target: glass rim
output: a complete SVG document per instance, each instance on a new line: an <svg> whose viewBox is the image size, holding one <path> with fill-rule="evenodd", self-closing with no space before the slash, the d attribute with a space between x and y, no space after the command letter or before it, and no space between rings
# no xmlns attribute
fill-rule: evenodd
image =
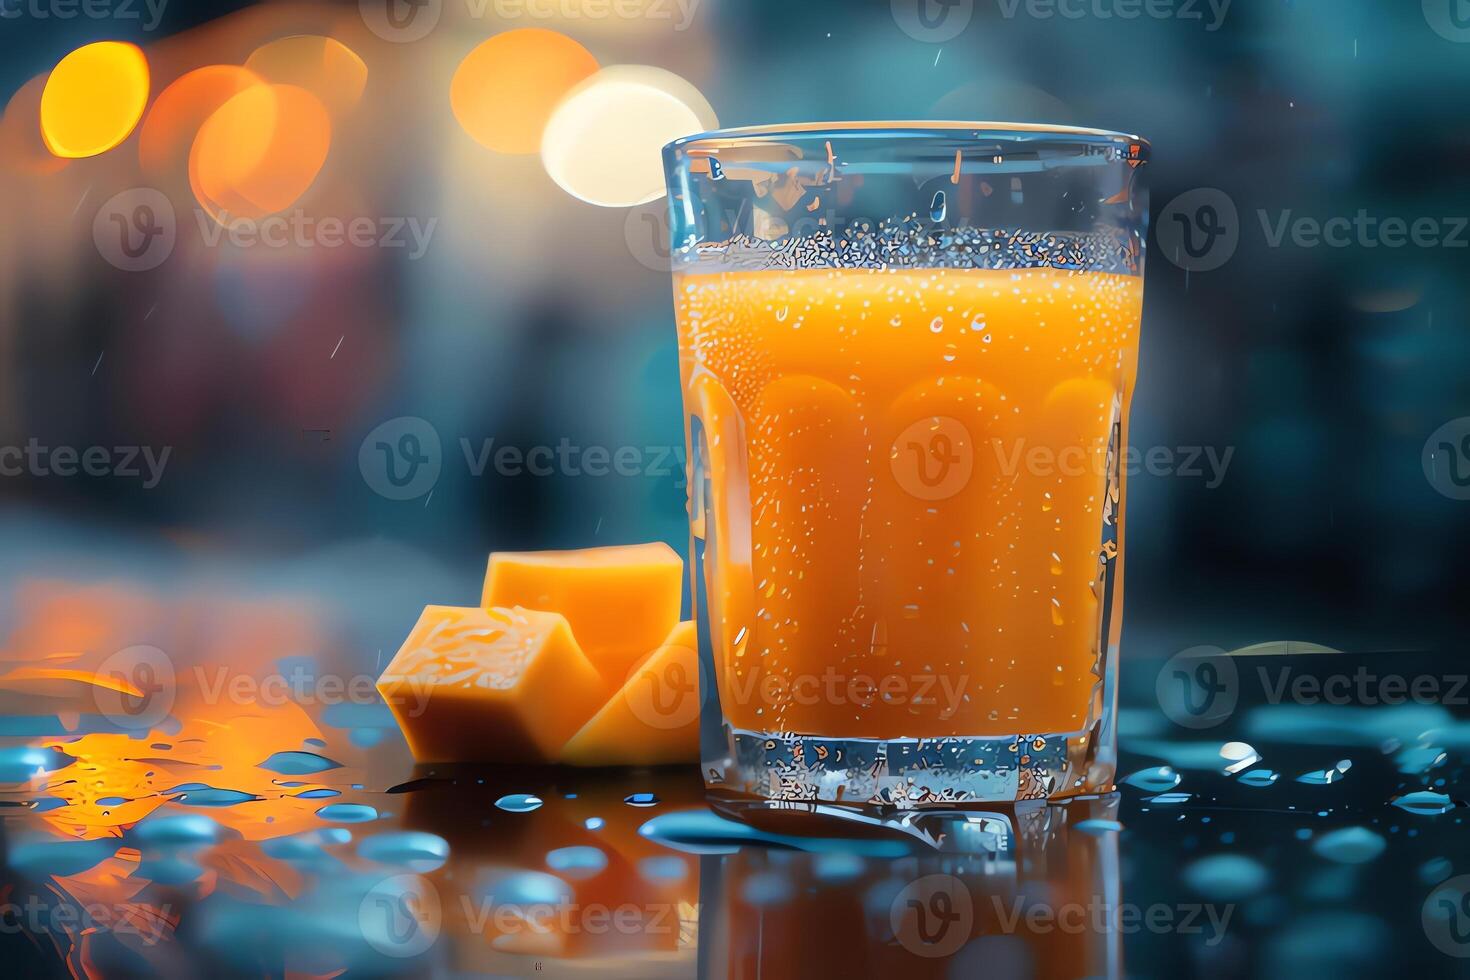
<svg viewBox="0 0 1470 980"><path fill-rule="evenodd" d="M1138 143L1148 146L1148 141L1141 136L1115 131L1065 125L991 121L941 120L897 120L893 121L848 121L769 124L717 129L683 136L668 143L663 149L670 151L695 147L716 149L722 146L735 146L787 139L809 139L817 137L916 139L954 139L959 135L978 142L993 139L1025 141L1050 138L1067 140Z"/></svg>

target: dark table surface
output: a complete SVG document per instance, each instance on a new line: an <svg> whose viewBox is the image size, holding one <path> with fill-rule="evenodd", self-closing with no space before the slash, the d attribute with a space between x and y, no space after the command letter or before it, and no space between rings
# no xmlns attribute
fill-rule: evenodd
<svg viewBox="0 0 1470 980"><path fill-rule="evenodd" d="M1449 976L1470 974L1470 855L1459 797L1470 736L1455 658L1421 654L1348 655L1281 646L1234 656L1228 709L1203 721L1184 714L1167 691L1179 662L1127 664L1119 792L1105 797L1030 807L872 814L737 807L706 800L695 766L647 770L530 769L489 766L416 766L382 706L330 702L315 680L280 691L244 686L222 698L218 674L181 671L166 713L155 719L66 709L64 677L6 692L0 724L0 944L8 974L34 976L463 976L770 977ZM1393 675L1437 686L1433 698L1398 697ZM1159 699L1139 694L1162 676Z"/></svg>

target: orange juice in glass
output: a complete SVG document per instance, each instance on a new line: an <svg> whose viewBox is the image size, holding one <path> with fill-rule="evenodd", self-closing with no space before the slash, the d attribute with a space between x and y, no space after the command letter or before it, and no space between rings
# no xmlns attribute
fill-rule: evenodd
<svg viewBox="0 0 1470 980"><path fill-rule="evenodd" d="M686 137L665 148L674 242L674 290L689 451L693 573L706 689L702 757L709 788L738 796L905 807L1069 796L1110 789L1115 765L1115 674L1120 623L1124 487L1120 462L1137 359L1147 205L1140 174L1149 150L1139 138L1100 131L981 123L882 123L766 127Z"/></svg>

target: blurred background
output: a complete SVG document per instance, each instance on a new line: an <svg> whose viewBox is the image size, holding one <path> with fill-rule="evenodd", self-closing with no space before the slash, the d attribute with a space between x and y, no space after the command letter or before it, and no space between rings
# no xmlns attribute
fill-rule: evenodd
<svg viewBox="0 0 1470 980"><path fill-rule="evenodd" d="M1177 772L1142 769L1127 782L1125 851L1099 863L1135 904L1195 895L1244 904L1229 941L1216 948L1184 935L1128 937L1130 971L1157 976L1382 976L1407 966L1439 975L1465 961L1419 912L1462 849L1464 810L1431 788L1459 792L1470 727L1443 705L1267 705L1243 668L1242 710L1224 727L1199 731L1155 689L1158 662L1196 645L1302 656L1302 673L1374 668L1461 682L1470 524L1470 108L1470 9L1463 0L803 0L374 0L304 3L197 0L0 0L0 803L1 901L102 908L184 941L145 947L110 929L4 931L6 964L37 975L330 975L380 954L417 970L421 961L377 943L358 912L388 862L372 827L417 833L405 868L439 869L445 893L563 846L589 844L594 812L631 861L651 854L629 788L695 806L693 773L543 785L519 773L447 786L422 777L371 684L427 603L475 605L487 552L664 540L687 554L682 424L658 145L699 128L810 120L959 119L1061 123L1133 132L1151 140L1152 220L1138 389L1133 406L1121 729L1127 768L1164 761L1190 772L1182 795ZM658 941L667 975L688 975L697 943L685 912L707 898L691 860L641 889L678 909L678 930ZM796 916L770 915L742 934L754 949L828 951ZM1251 737L1279 773L1224 778L1219 739ZM530 974L517 949L464 943L462 969ZM518 838L500 809L510 793L543 792L549 817ZM992 943L975 947L950 976L1015 964ZM737 895L765 864L705 860ZM1071 853L1112 848L1095 826ZM126 676L149 696L124 698L107 677Z"/></svg>
<svg viewBox="0 0 1470 980"><path fill-rule="evenodd" d="M1355 651L1431 648L1461 636L1470 524L1464 438L1470 435L1470 327L1466 327L1470 138L1470 32L1460 0L1417 3L963 0L798 3L721 0L364 0L358 3L230 3L201 0L0 0L0 448L0 574L7 636L36 615L49 586L128 588L176 599L202 592L314 607L332 621L343 659L369 672L398 646L423 603L472 604L488 550L573 547L661 539L687 552L679 391L663 214L651 146L702 127L829 119L988 119L1065 123L1135 132L1152 140L1153 214L1130 493L1125 658L1289 638ZM603 157L597 131L625 133L636 161ZM585 104L557 103L601 68Z"/></svg>

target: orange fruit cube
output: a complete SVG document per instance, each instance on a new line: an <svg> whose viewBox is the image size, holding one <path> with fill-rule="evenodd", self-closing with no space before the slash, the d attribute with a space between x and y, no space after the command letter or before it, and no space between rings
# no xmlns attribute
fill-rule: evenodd
<svg viewBox="0 0 1470 980"><path fill-rule="evenodd" d="M676 552L662 542L645 544L562 551L492 553L489 559L481 606L515 606L560 612L566 618L577 643L610 684L620 684L634 665L656 648L679 622L684 564Z"/></svg>
<svg viewBox="0 0 1470 980"><path fill-rule="evenodd" d="M600 704L605 683L578 646L564 617L556 613L519 608L468 608L427 605L411 634L378 680L377 687L397 719L417 762L493 761L530 762L549 761Z"/></svg>

